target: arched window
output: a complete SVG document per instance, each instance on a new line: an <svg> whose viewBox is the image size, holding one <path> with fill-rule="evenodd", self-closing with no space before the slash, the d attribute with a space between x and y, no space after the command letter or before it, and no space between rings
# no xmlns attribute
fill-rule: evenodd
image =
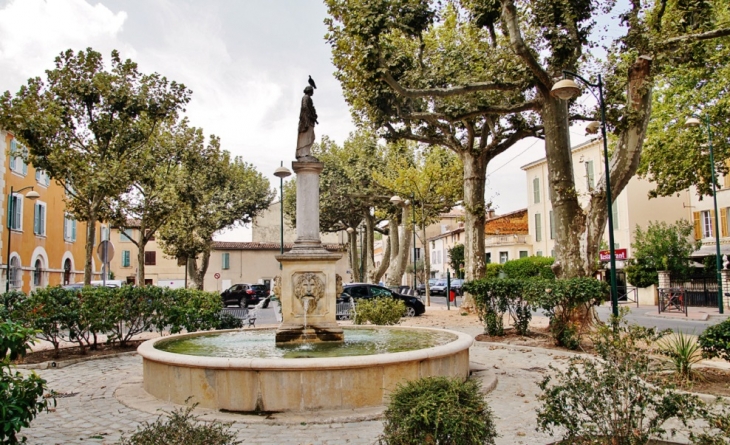
<svg viewBox="0 0 730 445"><path fill-rule="evenodd" d="M66 285L70 284L71 264L71 262L69 258L67 258L64 263L64 268L63 266L64 271L63 280L64 285Z"/></svg>
<svg viewBox="0 0 730 445"><path fill-rule="evenodd" d="M33 285L37 287L42 285L42 272L43 272L42 268L43 264L41 259L39 257L35 262L33 274Z"/></svg>
<svg viewBox="0 0 730 445"><path fill-rule="evenodd" d="M10 287L14 289L19 289L22 285L22 272L20 268L20 262L18 257L12 257L10 261Z"/></svg>

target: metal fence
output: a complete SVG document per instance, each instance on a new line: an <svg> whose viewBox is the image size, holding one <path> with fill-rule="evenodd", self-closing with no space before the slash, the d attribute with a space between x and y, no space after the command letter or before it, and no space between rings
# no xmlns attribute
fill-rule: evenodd
<svg viewBox="0 0 730 445"><path fill-rule="evenodd" d="M707 276L698 276L685 279L672 279L670 283L670 288L680 288L684 290L684 297L686 306L711 307L716 307L718 303L718 292L717 277L709 275Z"/></svg>

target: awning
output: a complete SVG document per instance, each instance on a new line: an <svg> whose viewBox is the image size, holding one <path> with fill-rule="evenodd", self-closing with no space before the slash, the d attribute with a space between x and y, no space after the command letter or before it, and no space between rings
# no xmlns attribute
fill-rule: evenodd
<svg viewBox="0 0 730 445"><path fill-rule="evenodd" d="M716 245L703 245L700 249L693 252L690 255L691 258L701 258L716 255ZM730 255L730 245L722 245L721 243L720 247L721 255Z"/></svg>

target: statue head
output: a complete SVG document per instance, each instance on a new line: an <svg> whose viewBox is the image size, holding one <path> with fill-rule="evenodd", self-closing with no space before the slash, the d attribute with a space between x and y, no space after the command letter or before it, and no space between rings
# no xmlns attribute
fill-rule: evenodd
<svg viewBox="0 0 730 445"><path fill-rule="evenodd" d="M314 90L311 85L304 88L304 94L311 96L313 95Z"/></svg>

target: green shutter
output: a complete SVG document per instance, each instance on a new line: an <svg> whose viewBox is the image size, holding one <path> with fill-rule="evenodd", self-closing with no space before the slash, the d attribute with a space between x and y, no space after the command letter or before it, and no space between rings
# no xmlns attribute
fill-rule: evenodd
<svg viewBox="0 0 730 445"><path fill-rule="evenodd" d="M76 220L74 219L71 220L72 228L72 236L71 241L76 241Z"/></svg>
<svg viewBox="0 0 730 445"><path fill-rule="evenodd" d="M65 215L64 217L63 236L64 241L68 241L68 219Z"/></svg>
<svg viewBox="0 0 730 445"><path fill-rule="evenodd" d="M615 200L612 205L613 230L618 229L619 229L618 210L617 203Z"/></svg>
<svg viewBox="0 0 730 445"><path fill-rule="evenodd" d="M39 233L40 235L40 205L37 203L35 203L34 208L34 234L38 235Z"/></svg>
<svg viewBox="0 0 730 445"><path fill-rule="evenodd" d="M541 220L541 216L538 212L536 215L535 213L535 241L539 242L542 238Z"/></svg>
<svg viewBox="0 0 730 445"><path fill-rule="evenodd" d="M222 254L222 269L226 270L229 269L229 261L230 257L228 252Z"/></svg>

